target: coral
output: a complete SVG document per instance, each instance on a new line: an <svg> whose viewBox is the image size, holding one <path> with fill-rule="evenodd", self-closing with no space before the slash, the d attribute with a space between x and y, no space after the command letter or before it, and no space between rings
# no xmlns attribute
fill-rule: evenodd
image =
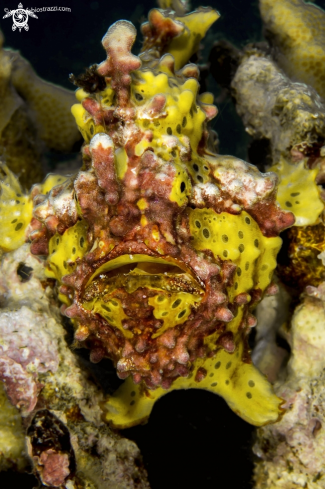
<svg viewBox="0 0 325 489"><path fill-rule="evenodd" d="M19 53L12 50L3 48L4 37L0 30L0 92L1 96L0 119L0 156L2 161L14 172L19 176L23 188L29 188L34 183L42 179L42 156L46 147L56 151L67 152L71 151L80 138L69 109L74 101L73 92L47 82L38 77L28 62Z"/></svg>
<svg viewBox="0 0 325 489"><path fill-rule="evenodd" d="M2 384L0 384L0 410L1 414L0 421L0 471L11 469L15 469L21 471L26 468L27 463L25 445L25 436L22 425L21 418L18 409L13 406L7 397L5 390Z"/></svg>
<svg viewBox="0 0 325 489"><path fill-rule="evenodd" d="M315 88L318 93L323 97L325 96L324 86L325 78L325 32L324 28L325 14L321 8L311 3L306 3L302 0L261 0L259 1L261 15L265 26L265 34L274 48L275 58L277 62L290 78L300 81Z"/></svg>
<svg viewBox="0 0 325 489"><path fill-rule="evenodd" d="M78 102L71 109L85 141L83 149L83 168L76 176L65 179L51 189L47 183L33 187L34 208L31 223L24 222L25 236L32 241L31 249L34 254L47 255L46 277L58 280L62 312L74 322L76 344L90 348L92 361L97 362L106 356L113 360L120 378L128 380L106 404L107 420L119 427L131 426L147 418L155 401L170 390L184 388L203 388L223 396L234 411L251 423L260 425L277 420L281 413L281 400L274 395L270 385L251 363L246 337L256 321L251 312L263 295L274 290L270 285L281 240L278 233L294 223L293 213L283 210L275 203L277 179L273 173L261 174L255 167L235 158L218 156L209 150L207 124L217 113L211 93L199 94L198 69L194 64L183 65L198 47L198 41L218 16L212 9L201 9L177 19L171 11L151 10L148 23L143 25L144 49L138 58L130 52L136 35L134 26L126 21L116 22L108 31L102 41L108 59L72 80L82 86L76 93ZM197 34L193 22L201 29Z"/></svg>
<svg viewBox="0 0 325 489"><path fill-rule="evenodd" d="M305 297L304 301L297 308L292 319L292 323L287 338L292 349L290 359L287 367L285 380L278 380L275 385L275 390L278 395L285 400L286 415L276 425L261 428L258 432L258 437L253 450L260 460L255 469L255 483L257 488L283 488L288 489L300 487L324 488L323 473L323 454L325 443L325 439L323 427L325 421L323 408L324 402L324 324L325 320L323 303L317 299Z"/></svg>
<svg viewBox="0 0 325 489"><path fill-rule="evenodd" d="M323 222L313 226L299 227L295 227L289 230L286 237L286 246L278 265L278 274L282 281L286 284L303 293L306 286L317 286L321 284L325 278L325 270L324 265L319 257L321 253L325 251L325 230Z"/></svg>
<svg viewBox="0 0 325 489"><path fill-rule="evenodd" d="M296 149L307 156L315 154L319 157L319 150L325 140L325 110L323 101L314 89L302 83L293 82L279 69L272 59L265 57L262 53L251 48L247 48L244 52L231 84L232 92L235 98L237 111L242 118L247 132L256 139L264 138L270 140L273 164L278 163L280 156L287 158L291 157L291 151ZM303 142L305 146L299 147Z"/></svg>
<svg viewBox="0 0 325 489"><path fill-rule="evenodd" d="M103 397L101 391L89 378L89 372L83 369L76 356L69 348L64 338L65 332L60 322L60 316L49 280L45 278L43 262L31 254L29 245L25 244L16 251L4 254L0 267L1 310L0 315L0 377L9 400L14 406L9 407L5 397L1 409L1 419L12 420L6 431L0 426L1 440L5 445L1 462L7 466L9 456L20 468L25 462L24 457L27 451L35 471L44 485L67 488L83 486L90 489L123 488L148 488L145 473L141 466L138 449L133 442L123 439L111 431L101 418L102 414L100 407ZM29 442L24 450L24 434Z"/></svg>

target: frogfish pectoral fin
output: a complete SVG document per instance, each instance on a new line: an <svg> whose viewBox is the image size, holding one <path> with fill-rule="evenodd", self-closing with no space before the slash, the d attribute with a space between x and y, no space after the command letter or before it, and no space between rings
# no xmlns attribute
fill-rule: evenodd
<svg viewBox="0 0 325 489"><path fill-rule="evenodd" d="M129 428L138 424L145 423L149 417L155 402L161 397L169 391L159 388L155 390L146 390L142 384L134 384L132 377L128 377L125 381L105 403L105 419L114 427L120 429Z"/></svg>
<svg viewBox="0 0 325 489"><path fill-rule="evenodd" d="M220 349L215 356L209 359L206 359L198 369L202 372L206 372L204 379L197 382L195 378L200 379L200 375L194 372L193 379L189 388L201 388L210 391L223 397L231 409L243 419L250 424L257 426L261 426L278 421L284 411L281 407L283 400L279 398L274 394L272 386L264 375L251 363L246 363L241 360L240 352L235 352L231 354Z"/></svg>
<svg viewBox="0 0 325 489"><path fill-rule="evenodd" d="M145 422L148 418L156 401L164 395L173 390L186 389L203 389L222 396L232 410L248 423L257 426L261 426L278 421L281 417L284 411L281 407L283 401L274 394L272 386L264 375L251 363L246 363L242 360L243 350L241 343L233 354L219 349L213 357L205 359L197 359L194 364L194 369L189 377L180 377L175 380L170 388L166 390L160 387L155 390L148 390L141 384L135 385L130 376L105 404L106 418L114 427L124 429Z"/></svg>

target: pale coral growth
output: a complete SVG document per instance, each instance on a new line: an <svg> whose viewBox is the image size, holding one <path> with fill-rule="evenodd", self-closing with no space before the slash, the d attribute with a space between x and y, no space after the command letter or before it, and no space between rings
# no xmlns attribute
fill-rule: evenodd
<svg viewBox="0 0 325 489"><path fill-rule="evenodd" d="M275 425L262 428L258 431L258 438L253 450L260 460L255 469L255 483L257 488L281 488L285 489L309 487L315 489L325 487L321 477L323 470L323 455L325 447L324 375L325 364L324 359L325 338L324 331L325 317L323 303L319 300L307 297L296 310L287 337L292 349L285 380L279 380L275 385L275 389L278 395L285 400L285 406L286 411L282 419Z"/></svg>
<svg viewBox="0 0 325 489"><path fill-rule="evenodd" d="M281 67L293 80L303 82L315 88L321 97L325 97L325 12L318 6L302 0L260 0L260 11L265 27L266 35L274 49L275 59Z"/></svg>
<svg viewBox="0 0 325 489"><path fill-rule="evenodd" d="M28 435L28 453L34 463L34 471L44 483L68 489L81 482L91 489L140 489L148 487L145 473L141 467L138 449L134 443L113 434L101 418L100 404L103 399L102 393L89 378L89 374L80 365L76 356L69 348L65 340L65 331L60 323L60 316L52 289L46 281L43 262L31 254L27 244L12 253L6 253L1 261L0 278L0 291L3 309L0 314L1 359L4 366L1 373L9 400L18 405L19 411L10 405L1 393L1 418L11 423L11 428L0 425L0 443L5 443L1 463L4 468L11 467L7 458L12 457L12 462L22 469L25 462L24 435ZM28 414L27 423L20 416Z"/></svg>

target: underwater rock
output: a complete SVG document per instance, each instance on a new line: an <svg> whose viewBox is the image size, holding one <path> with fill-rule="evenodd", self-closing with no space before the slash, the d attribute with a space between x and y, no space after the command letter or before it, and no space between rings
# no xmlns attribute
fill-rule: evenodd
<svg viewBox="0 0 325 489"><path fill-rule="evenodd" d="M260 428L257 433L257 440L254 446L254 452L260 460L256 463L254 479L257 488L261 489L280 488L291 489L299 487L321 488L325 487L323 476L324 465L323 456L325 445L324 425L325 421L324 402L324 373L325 323L324 306L321 300L306 296L303 301L296 309L292 319L291 326L287 330L287 339L291 348L291 356L287 366L285 379L277 381L274 387L277 394L286 401L284 406L286 410L282 419L275 425Z"/></svg>
<svg viewBox="0 0 325 489"><path fill-rule="evenodd" d="M60 323L60 317L51 283L45 276L43 262L31 254L29 245L25 244L16 251L4 254L0 267L0 294L1 299L0 322L0 377L9 400L14 405L10 408L6 400L1 406L1 419L11 419L13 424L5 430L0 426L1 467L8 468L14 464L21 469L30 459L33 464L34 472L45 485L70 489L83 484L88 488L148 488L145 472L142 468L139 450L134 443L112 432L102 420L101 404L103 397L101 390L89 379L89 373L81 365L76 356L69 348L65 339L65 331ZM24 435L28 437L27 449L23 446Z"/></svg>
<svg viewBox="0 0 325 489"><path fill-rule="evenodd" d="M28 466L27 455L27 451L25 445L25 435L19 410L11 404L6 394L3 384L0 381L0 471L12 470L23 471Z"/></svg>
<svg viewBox="0 0 325 489"><path fill-rule="evenodd" d="M249 47L244 54L231 84L232 93L236 101L237 111L242 118L247 132L256 139L264 138L270 140L271 145L273 164L277 163L280 157L291 157L290 150L303 142L305 146L303 154L314 153L319 155L320 148L325 140L325 105L317 92L312 88L302 83L294 82L285 76L272 59L255 50L251 53Z"/></svg>

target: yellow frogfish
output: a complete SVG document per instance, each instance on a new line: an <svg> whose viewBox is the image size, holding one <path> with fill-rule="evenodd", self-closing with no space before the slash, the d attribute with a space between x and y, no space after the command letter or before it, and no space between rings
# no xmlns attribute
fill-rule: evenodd
<svg viewBox="0 0 325 489"><path fill-rule="evenodd" d="M106 419L118 428L129 427L147 419L156 400L172 390L194 388L207 390L222 396L231 408L245 420L257 426L276 421L282 413L282 400L275 395L270 384L251 362L247 337L256 320L252 312L265 293L275 293L271 281L281 243L279 232L294 223L293 213L282 210L276 202L277 176L273 173L262 174L254 166L233 157L213 154L207 122L218 114L211 93L199 94L198 67L188 62L208 28L219 16L213 9L201 9L178 18L173 11L155 9L150 12L149 21L142 26L144 40L143 49L138 57L130 53L137 33L131 22L122 20L111 26L102 41L108 58L76 79L80 87L76 93L78 102L71 109L84 140L82 169L76 175L66 178L51 174L42 185L35 185L29 195L23 194L16 180L6 167L2 167L2 194L0 204L1 246L6 252L29 240L33 254L46 256L47 277L57 280L63 312L75 325L75 342L91 350L91 360L96 363L106 356L114 362L119 377L126 380L105 405Z"/></svg>

